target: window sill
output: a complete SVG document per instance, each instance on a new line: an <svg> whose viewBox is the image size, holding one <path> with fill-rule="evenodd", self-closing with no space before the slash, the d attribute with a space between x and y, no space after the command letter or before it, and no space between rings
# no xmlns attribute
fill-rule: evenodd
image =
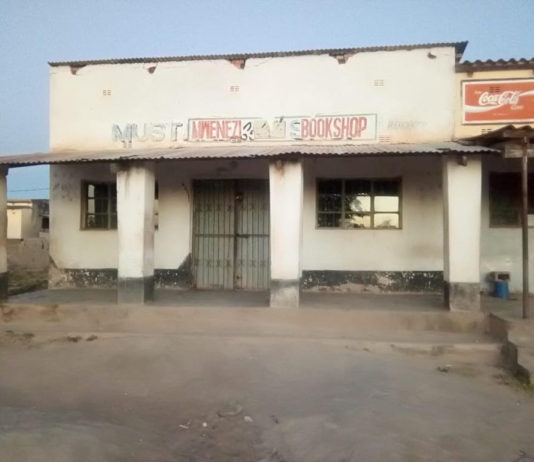
<svg viewBox="0 0 534 462"><path fill-rule="evenodd" d="M315 226L315 230L327 230L348 231L402 231L403 229L402 227L396 228L353 228L331 227L321 227Z"/></svg>

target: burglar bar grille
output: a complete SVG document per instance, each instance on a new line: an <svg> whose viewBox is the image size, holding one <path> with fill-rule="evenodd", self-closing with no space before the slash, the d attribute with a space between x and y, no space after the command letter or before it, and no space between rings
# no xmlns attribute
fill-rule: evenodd
<svg viewBox="0 0 534 462"><path fill-rule="evenodd" d="M268 289L270 280L269 247L269 199L268 180L198 180L193 183L194 200L193 223L193 269L196 287L204 289L229 289L260 290Z"/></svg>

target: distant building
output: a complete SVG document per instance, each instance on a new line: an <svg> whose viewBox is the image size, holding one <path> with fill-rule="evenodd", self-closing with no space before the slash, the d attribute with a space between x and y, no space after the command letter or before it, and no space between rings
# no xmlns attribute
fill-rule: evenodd
<svg viewBox="0 0 534 462"><path fill-rule="evenodd" d="M444 292L446 305L453 310L480 309L480 292L490 271L512 271L512 289L520 289L520 253L516 190L518 163L503 156L503 145L481 140L464 140L513 124L528 125L534 121L533 61L460 62L467 42L292 52L63 62L50 64L50 152L1 158L0 164L9 167L39 164L51 164L50 207L50 254L55 285L117 285L120 302L150 300L155 285L207 289L270 290L271 307L298 306L300 290L343 291Z"/></svg>
<svg viewBox="0 0 534 462"><path fill-rule="evenodd" d="M7 239L20 239L35 238L39 237L40 233L44 232L48 233L49 225L49 211L48 200L40 199L11 199L7 201Z"/></svg>

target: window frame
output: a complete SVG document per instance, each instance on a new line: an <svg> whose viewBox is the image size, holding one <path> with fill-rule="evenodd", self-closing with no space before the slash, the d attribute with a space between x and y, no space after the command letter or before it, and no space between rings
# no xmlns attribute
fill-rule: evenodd
<svg viewBox="0 0 534 462"><path fill-rule="evenodd" d="M316 177L315 186L315 229L320 230L333 230L366 231L398 231L403 229L403 183L401 175L392 177L328 177ZM368 228L360 227L344 227L340 226L334 227L324 227L319 225L319 214L324 212L319 212L319 181L341 181L341 209L340 213L343 220L345 216L345 183L348 181L368 181L371 185L371 202L370 211L365 213L370 216L372 226ZM381 181L397 181L399 189L398 195L399 199L399 205L398 212L375 212L374 203L375 194L374 193L374 183ZM399 216L399 226L395 228L382 228L374 226L374 215L377 213L397 213ZM329 212L333 214L338 212Z"/></svg>
<svg viewBox="0 0 534 462"><path fill-rule="evenodd" d="M115 181L97 181L83 180L81 183L81 207L80 230L85 231L113 231L118 229L118 214L117 193L115 193L117 225L116 227L110 227L112 214L110 210L111 199L109 186L114 186L116 191L117 186ZM87 219L88 211L87 213L88 197L88 185L100 185L104 184L108 186L108 206L107 217L108 227L87 227ZM158 181L155 181L154 202L154 227L155 231L159 231L159 185Z"/></svg>
<svg viewBox="0 0 534 462"><path fill-rule="evenodd" d="M487 177L487 198L488 226L492 229L517 229L522 226L521 219L521 200L522 202L521 193L521 172L517 171L489 171ZM493 221L493 212L492 177L497 176L498 175L513 175L517 177L518 185L517 199L516 197L518 217L517 223L513 224L495 224ZM534 185L534 172L528 171L529 194L533 194L534 190L530 185ZM528 215L534 215L534 200L532 205L529 200L528 209ZM534 225L529 225L528 228L534 228Z"/></svg>
<svg viewBox="0 0 534 462"><path fill-rule="evenodd" d="M110 181L98 181L82 180L82 192L81 197L82 201L81 208L81 218L80 229L84 231L113 231L118 229L118 211L114 214L111 213L111 206L112 198L110 186L115 187L116 192L116 182ZM87 226L87 219L88 215L96 215L88 213L88 185L107 185L107 209L106 213L107 221L107 227L91 227ZM117 227L111 227L111 218L113 214L117 217ZM117 195L115 195L116 210L117 208Z"/></svg>

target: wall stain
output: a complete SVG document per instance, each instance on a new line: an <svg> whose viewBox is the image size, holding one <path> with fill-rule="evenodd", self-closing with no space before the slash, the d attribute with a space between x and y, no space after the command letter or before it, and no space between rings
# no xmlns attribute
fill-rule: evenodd
<svg viewBox="0 0 534 462"><path fill-rule="evenodd" d="M318 270L316 271L303 271L302 286L303 290L318 291L349 292L368 292L372 293L393 292L432 292L441 293L443 286L443 271L348 271Z"/></svg>
<svg viewBox="0 0 534 462"><path fill-rule="evenodd" d="M88 269L64 269L58 268L51 258L49 277L49 287L72 288L86 288L90 287L107 288L117 288L118 271L114 268ZM187 289L192 288L193 283L192 264L191 254L188 254L182 263L175 269L154 269L154 281L157 288L174 288Z"/></svg>

